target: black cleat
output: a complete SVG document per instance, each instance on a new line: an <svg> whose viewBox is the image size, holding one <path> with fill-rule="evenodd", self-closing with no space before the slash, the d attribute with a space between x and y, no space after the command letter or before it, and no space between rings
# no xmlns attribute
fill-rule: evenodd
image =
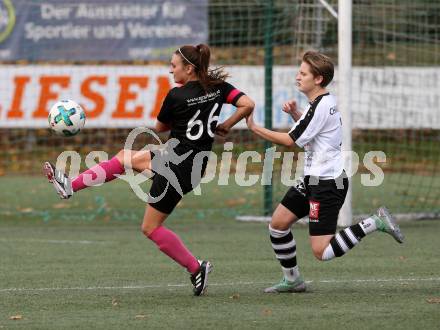
<svg viewBox="0 0 440 330"><path fill-rule="evenodd" d="M60 198L64 199L68 199L73 195L73 191L71 181L65 174L60 171L56 169L54 165L48 162L45 162L43 167L44 173L48 179L50 183L52 183Z"/></svg>
<svg viewBox="0 0 440 330"><path fill-rule="evenodd" d="M199 260L200 267L199 272L193 275L191 275L191 281L193 285L193 291L195 296L199 296L203 295L206 291L207 286L208 275L211 271L213 267L211 263L208 261L203 261Z"/></svg>

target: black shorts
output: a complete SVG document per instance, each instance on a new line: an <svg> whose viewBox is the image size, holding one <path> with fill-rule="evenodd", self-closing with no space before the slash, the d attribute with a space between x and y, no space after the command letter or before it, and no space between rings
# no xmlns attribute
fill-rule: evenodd
<svg viewBox="0 0 440 330"><path fill-rule="evenodd" d="M327 180L319 180L315 177L306 176L304 179L304 191L295 187L290 188L280 203L287 208L299 218L309 215L309 235L315 236L335 234L339 212L345 200L349 183L344 171L340 178Z"/></svg>
<svg viewBox="0 0 440 330"><path fill-rule="evenodd" d="M194 156L200 151L194 151L185 159L178 164L174 164L167 160L163 161L164 152L156 150L151 152L152 165L152 169L155 174L153 180L148 199L148 204L162 213L169 214L173 211L184 195L193 190L199 183L201 178L205 172L208 159L205 157L200 164L194 165ZM176 148L177 155L181 155L190 150L181 148ZM159 162L155 162L159 159L163 159ZM196 158L197 163L200 159Z"/></svg>
<svg viewBox="0 0 440 330"><path fill-rule="evenodd" d="M169 181L165 177L161 175L156 173L153 178L153 181L150 190L148 198L148 204L157 210L161 212L166 214L170 214L174 209L183 197Z"/></svg>

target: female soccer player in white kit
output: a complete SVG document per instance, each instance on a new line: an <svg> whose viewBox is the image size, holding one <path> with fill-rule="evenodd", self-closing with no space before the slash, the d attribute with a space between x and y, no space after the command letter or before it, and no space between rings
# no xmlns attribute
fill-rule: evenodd
<svg viewBox="0 0 440 330"><path fill-rule="evenodd" d="M403 236L389 212L384 208L379 208L375 214L359 223L346 228L336 233L338 215L346 197L348 182L343 166L343 160L341 151L342 139L342 120L337 108L335 97L326 90L326 86L331 82L334 72L334 65L328 57L317 52L309 52L304 54L301 65L296 77L297 87L309 99L309 104L303 113L298 111L295 100L283 104L283 110L291 115L296 122L288 133L277 132L255 125L252 114L247 119L248 128L262 138L274 143L287 146L297 145L305 150L304 181L295 187L291 187L273 213L269 229L271 243L276 256L282 267L283 279L277 284L264 290L268 293L301 292L306 291L306 285L299 271L296 258L296 244L291 231L291 225L304 216L309 215L309 234L311 246L315 257L320 260L329 260L343 255L357 244L368 234L378 230L388 233L402 244Z"/></svg>

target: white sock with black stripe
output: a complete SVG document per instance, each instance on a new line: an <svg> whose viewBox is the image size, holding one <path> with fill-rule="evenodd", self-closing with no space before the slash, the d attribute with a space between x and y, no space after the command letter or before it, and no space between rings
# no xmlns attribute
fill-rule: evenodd
<svg viewBox="0 0 440 330"><path fill-rule="evenodd" d="M296 256L296 243L294 239L290 229L285 231L273 229L269 224L270 238L276 257L280 262L285 279L293 283L300 276L297 263Z"/></svg>
<svg viewBox="0 0 440 330"><path fill-rule="evenodd" d="M359 223L360 226L366 235L367 235L377 230L376 219L375 221L376 216L374 215L360 222Z"/></svg>
<svg viewBox="0 0 440 330"><path fill-rule="evenodd" d="M330 260L336 257L340 257L357 245L366 234L373 231L367 232L360 223L346 228L340 231L331 239L329 244L324 251L321 259L324 261ZM366 228L372 228L371 224Z"/></svg>

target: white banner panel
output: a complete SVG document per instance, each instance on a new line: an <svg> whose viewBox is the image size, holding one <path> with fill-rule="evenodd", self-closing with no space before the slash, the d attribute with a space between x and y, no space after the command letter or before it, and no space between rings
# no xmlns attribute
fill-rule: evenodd
<svg viewBox="0 0 440 330"><path fill-rule="evenodd" d="M0 66L0 127L18 127L41 128L48 127L47 118L49 107L59 99L72 99L80 103L87 112L86 128L153 126L164 97L173 84L172 78L166 66L59 66L49 65L17 66ZM353 69L353 128L385 129L390 128L440 128L440 68L435 67L429 68L379 68L363 67ZM281 111L282 102L295 97L304 108L308 100L295 87L296 68L288 66L274 67L273 105L273 125L277 128L289 128L293 123L292 119ZM256 101L256 118L259 123L264 123L264 68L255 66L236 66L225 68L232 76L229 81ZM223 107L220 120L224 120L235 108L228 105ZM335 93L337 84L333 82L328 88ZM237 127L246 127L243 121Z"/></svg>
<svg viewBox="0 0 440 330"><path fill-rule="evenodd" d="M382 68L366 67L353 68L353 98L353 128L370 128L375 129L398 128L440 128L440 67L386 67Z"/></svg>

